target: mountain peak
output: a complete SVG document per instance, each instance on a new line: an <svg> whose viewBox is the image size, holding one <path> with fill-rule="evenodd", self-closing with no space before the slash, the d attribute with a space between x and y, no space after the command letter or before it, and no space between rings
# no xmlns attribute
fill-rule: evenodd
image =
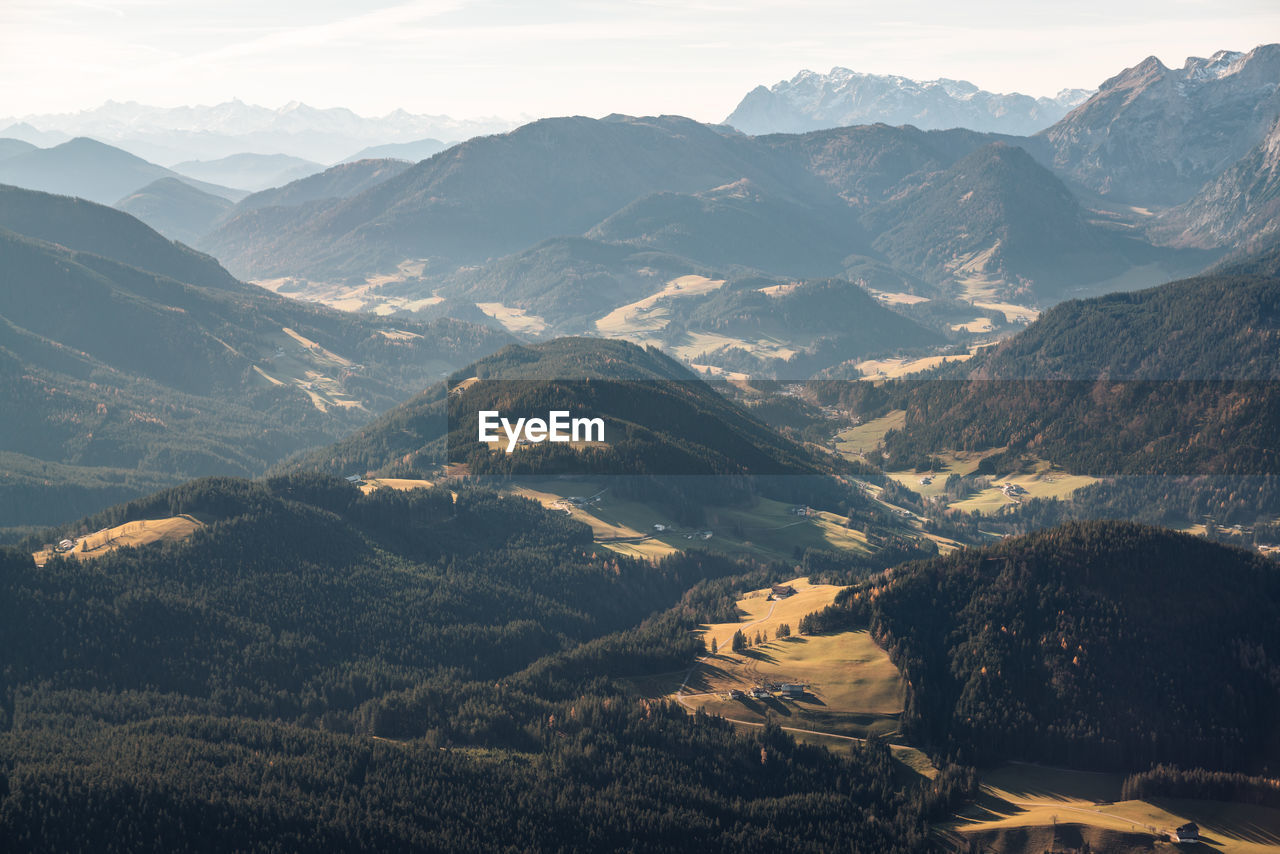
<svg viewBox="0 0 1280 854"><path fill-rule="evenodd" d="M985 91L971 82L947 78L922 81L896 75L877 75L835 66L826 75L803 69L789 80L780 81L771 88L757 86L746 95L725 123L749 134L794 133L844 126L882 122L891 125L912 125L922 129L940 129L956 127L1027 135L1047 126L1085 99L1088 93L1065 89L1054 98L1035 98L1017 93L1002 94Z"/></svg>

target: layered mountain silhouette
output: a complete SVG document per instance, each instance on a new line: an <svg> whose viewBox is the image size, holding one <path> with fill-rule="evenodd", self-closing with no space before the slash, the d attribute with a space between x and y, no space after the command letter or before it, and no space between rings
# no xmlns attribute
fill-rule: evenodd
<svg viewBox="0 0 1280 854"><path fill-rule="evenodd" d="M201 190L176 178L167 177L158 179L118 201L114 206L147 224L168 238L190 244L195 243L234 207L234 203L227 199Z"/></svg>
<svg viewBox="0 0 1280 854"><path fill-rule="evenodd" d="M5 187L0 208L0 370L5 398L2 452L83 470L111 469L170 479L217 473L254 474L292 451L340 436L465 360L502 345L507 337L455 321L395 324L287 300L235 281L210 258L166 240L126 214L82 201ZM6 480L0 492L6 520L37 522L84 502L66 502L69 485L39 476L39 464L19 466L35 473L31 479Z"/></svg>
<svg viewBox="0 0 1280 854"><path fill-rule="evenodd" d="M324 165L303 158L282 154L240 153L213 160L188 160L176 164L171 168L179 173L198 180L248 191L255 191L283 185L323 170Z"/></svg>
<svg viewBox="0 0 1280 854"><path fill-rule="evenodd" d="M0 160L0 182L52 193L77 196L102 204L110 205L153 181L166 177L176 178L206 192L233 200L241 199L247 192L193 179L155 164L115 147L84 137L79 137L51 148L31 150Z"/></svg>

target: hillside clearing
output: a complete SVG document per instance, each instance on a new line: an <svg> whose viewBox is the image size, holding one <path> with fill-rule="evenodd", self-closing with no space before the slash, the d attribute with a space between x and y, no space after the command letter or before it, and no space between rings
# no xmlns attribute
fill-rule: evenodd
<svg viewBox="0 0 1280 854"><path fill-rule="evenodd" d="M886 433L892 430L902 430L906 425L906 410L894 410L881 417L863 423L837 434L836 441L837 449L847 455L860 455L875 449L881 444Z"/></svg>
<svg viewBox="0 0 1280 854"><path fill-rule="evenodd" d="M547 330L548 324L544 319L536 315L529 314L525 309L506 306L499 302L475 303L483 313L497 320L509 332L520 334L539 335Z"/></svg>
<svg viewBox="0 0 1280 854"><path fill-rule="evenodd" d="M951 355L918 357L913 358L905 357L867 360L857 363L856 367L863 376L875 379L894 379L934 368L947 363L965 361L973 357L969 352Z"/></svg>
<svg viewBox="0 0 1280 854"><path fill-rule="evenodd" d="M186 539L205 524L190 515L182 515L158 519L132 521L73 539L73 548L60 553L74 556L81 560L98 557L116 549L128 546L139 546L155 542L174 542ZM51 546L32 554L37 566L42 566L58 552Z"/></svg>
<svg viewBox="0 0 1280 854"><path fill-rule="evenodd" d="M703 635L708 650L715 641L718 654L700 659L687 676L682 688L671 694L688 708L697 708L743 723L763 723L771 713L784 725L834 736L863 737L872 733L890 736L896 734L904 698L904 685L898 671L865 631L843 632L831 635L797 636L799 621L807 614L830 605L841 588L796 578L782 583L796 590L796 594L775 600L769 588L749 592L736 603L742 615L739 621L706 626ZM751 696L750 691L770 683L797 683L805 686L803 696L788 700L769 690L766 696ZM732 650L732 637L740 629L750 640L760 631L770 640L736 654ZM774 639L778 627L785 623L793 629L791 638ZM730 699L730 690L745 692L745 697Z"/></svg>
<svg viewBox="0 0 1280 854"><path fill-rule="evenodd" d="M864 532L845 527L844 519L832 513L810 510L808 516L796 516L790 504L761 497L753 506L707 506L705 527L694 528L676 524L667 513L641 502L621 498L590 480L556 480L522 484L509 490L590 525L596 543L620 553L653 559L691 548L729 555L773 560L791 559L796 549L815 548L870 553Z"/></svg>
<svg viewBox="0 0 1280 854"><path fill-rule="evenodd" d="M1243 854L1274 852L1280 843L1280 810L1250 805L1182 799L1160 799L1156 801L1120 801L1122 775L1070 770L1022 763L1010 763L982 773L980 800L963 811L950 827L964 835L1008 828L1049 827L1074 823L1116 832L1158 834L1192 820L1201 827L1202 849Z"/></svg>
<svg viewBox="0 0 1280 854"><path fill-rule="evenodd" d="M386 488L401 491L408 491L416 489L429 489L435 485L432 481L420 479L390 478L373 478L365 481L360 488L363 494L368 494L379 488Z"/></svg>
<svg viewBox="0 0 1280 854"><path fill-rule="evenodd" d="M660 300L703 295L716 290L724 285L724 280L713 280L699 275L686 275L668 281L660 291L635 302L618 307L595 322L596 330L611 337L623 337L657 331L665 327L668 321L669 309L657 304Z"/></svg>

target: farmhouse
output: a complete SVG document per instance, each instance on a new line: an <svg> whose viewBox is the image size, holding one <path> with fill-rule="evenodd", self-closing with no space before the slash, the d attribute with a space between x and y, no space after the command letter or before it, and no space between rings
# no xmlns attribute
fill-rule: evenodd
<svg viewBox="0 0 1280 854"><path fill-rule="evenodd" d="M1170 832L1170 840L1176 842L1194 842L1199 840L1198 826L1193 822L1188 823L1178 827Z"/></svg>
<svg viewBox="0 0 1280 854"><path fill-rule="evenodd" d="M71 551L74 547L74 542L69 539L62 539L58 544L58 551Z"/></svg>
<svg viewBox="0 0 1280 854"><path fill-rule="evenodd" d="M348 483L354 486L363 486L365 483L364 479L358 475L351 475L344 478Z"/></svg>
<svg viewBox="0 0 1280 854"><path fill-rule="evenodd" d="M746 696L742 690L736 689L730 689L729 694L729 698L732 700L740 700L745 699Z"/></svg>
<svg viewBox="0 0 1280 854"><path fill-rule="evenodd" d="M796 593L796 590L790 585L773 585L771 589L772 595L776 598L786 598Z"/></svg>
<svg viewBox="0 0 1280 854"><path fill-rule="evenodd" d="M804 685L795 683L784 683L779 686L779 690L782 695L788 698L793 699L799 698L803 696L805 690Z"/></svg>

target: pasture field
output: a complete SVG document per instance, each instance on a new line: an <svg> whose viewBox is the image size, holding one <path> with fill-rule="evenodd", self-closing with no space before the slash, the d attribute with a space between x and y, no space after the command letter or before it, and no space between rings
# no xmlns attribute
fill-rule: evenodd
<svg viewBox="0 0 1280 854"><path fill-rule="evenodd" d="M980 452L946 452L935 455L945 464L941 467L929 472L918 472L910 470L886 472L887 476L925 497L940 495L944 492L946 478L953 474L964 476L972 474L977 468L983 458L992 454L997 453L997 449ZM928 478L931 482L927 484L920 483L921 478Z"/></svg>
<svg viewBox="0 0 1280 854"><path fill-rule="evenodd" d="M1078 824L1114 832L1157 836L1163 831L1193 820L1199 826L1203 844L1197 849L1247 854L1276 851L1280 843L1280 810L1257 806L1185 799L1157 799L1153 801L1119 801L1123 775L1078 771L1021 763L1009 763L981 773L981 795L978 802L963 810L950 828L965 835L1009 828L1049 828L1056 825Z"/></svg>
<svg viewBox="0 0 1280 854"><path fill-rule="evenodd" d="M161 541L176 542L187 538L204 524L191 515L184 514L178 516L149 520L137 520L74 539L74 549L63 554L72 555L81 560L95 558L119 548L130 546L138 546ZM43 566L54 554L52 548L33 553L33 558L37 566Z"/></svg>
<svg viewBox="0 0 1280 854"><path fill-rule="evenodd" d="M953 362L963 362L973 357L970 352L950 355L909 358L893 358L866 360L857 363L856 367L864 377L875 379L896 379Z"/></svg>
<svg viewBox="0 0 1280 854"><path fill-rule="evenodd" d="M971 302L976 307L1003 313L1007 322L1031 322L1039 318L1040 310L1031 307L1019 305L1006 302L981 300ZM1019 321L1019 318L1024 318L1024 321Z"/></svg>
<svg viewBox="0 0 1280 854"><path fill-rule="evenodd" d="M706 626L703 637L710 650L713 638L718 647L717 655L703 656L687 675L683 688L672 695L688 708L698 708L745 724L762 723L771 712L782 725L824 733L831 742L840 736L863 737L871 733L894 736L903 707L904 686L898 671L865 631L813 636L796 636L801 618L830 604L841 587L830 585L815 585L799 578L781 582L796 588L796 594L782 599L769 599L769 588L750 592L738 601L740 621ZM776 697L728 699L731 688L746 692L767 681L805 684L805 695L795 700ZM740 629L750 638L762 631L770 640L735 654L731 647L733 634ZM792 638L775 639L776 628L784 622L792 627Z"/></svg>
<svg viewBox="0 0 1280 854"><path fill-rule="evenodd" d="M547 330L548 325L544 319L536 315L529 314L525 309L509 307L499 302L475 303L483 313L499 321L507 331L519 334L539 335Z"/></svg>
<svg viewBox="0 0 1280 854"><path fill-rule="evenodd" d="M732 556L756 557L768 560L791 559L796 548L818 548L870 552L863 532L846 528L843 518L831 513L814 511L806 518L791 514L791 505L762 497L751 507L708 507L706 527L679 526L663 512L644 503L621 498L607 491L601 493L600 484L581 480L555 480L517 486L509 491L538 501L546 507L561 511L591 526L596 542L616 552L653 559L692 547ZM567 502L568 497L595 498L590 503L575 506ZM712 536L704 539L699 533L710 529ZM667 530L657 531L653 525L662 524Z"/></svg>
<svg viewBox="0 0 1280 854"><path fill-rule="evenodd" d="M767 359L777 358L785 360L791 358L805 342L799 339L784 340L768 337L753 339L736 338L709 332L693 331L686 334L681 342L665 348L684 361L694 360L703 354L725 347L735 347L740 348L758 358Z"/></svg>
<svg viewBox="0 0 1280 854"><path fill-rule="evenodd" d="M631 335L650 333L665 328L669 317L669 307L657 305L664 299L703 295L719 289L724 284L724 280L713 280L699 275L686 275L668 281L661 290L642 299L619 307L596 321L595 326L598 331L611 337L624 337Z"/></svg>
<svg viewBox="0 0 1280 854"><path fill-rule="evenodd" d="M993 331L994 327L990 319L986 317L979 317L967 322L954 324L949 327L953 331L965 331L974 334L980 334Z"/></svg>
<svg viewBox="0 0 1280 854"><path fill-rule="evenodd" d="M757 288L758 291L772 297L780 297L792 293L800 287L800 282L790 282L783 284L779 284Z"/></svg>
<svg viewBox="0 0 1280 854"><path fill-rule="evenodd" d="M432 296L425 297L387 296L379 291L383 286L400 284L421 277L428 263L421 259L407 259L398 265L394 273L369 276L364 282L352 285L345 282L314 281L296 277L289 277L255 280L253 284L276 293L307 301L320 303L339 310L353 312L370 311L383 317L400 311L412 312L443 301L442 297Z"/></svg>
<svg viewBox="0 0 1280 854"><path fill-rule="evenodd" d="M402 491L429 488L435 485L432 481L420 479L388 478L375 478L366 480L360 488L361 492L367 495L377 489L386 488Z"/></svg>
<svg viewBox="0 0 1280 854"><path fill-rule="evenodd" d="M902 430L905 426L906 410L894 410L881 417L853 427L838 434L836 438L838 450L847 455L855 456L875 449L882 441L885 434L893 429Z"/></svg>
<svg viewBox="0 0 1280 854"><path fill-rule="evenodd" d="M1044 498L1065 499L1079 488L1097 482L1096 478L1083 475L1074 475L1053 468L1048 462L1039 461L1034 472L1015 475L997 480L992 487L958 502L949 505L949 509L957 509L967 512L988 515L999 512L1001 508L1032 498ZM1023 494L1012 496L1004 494L999 487L1005 484L1014 484L1025 490Z"/></svg>
<svg viewBox="0 0 1280 854"><path fill-rule="evenodd" d="M886 304L893 305L912 305L925 302L929 302L930 298L903 292L886 292L868 288L867 290L880 301Z"/></svg>

